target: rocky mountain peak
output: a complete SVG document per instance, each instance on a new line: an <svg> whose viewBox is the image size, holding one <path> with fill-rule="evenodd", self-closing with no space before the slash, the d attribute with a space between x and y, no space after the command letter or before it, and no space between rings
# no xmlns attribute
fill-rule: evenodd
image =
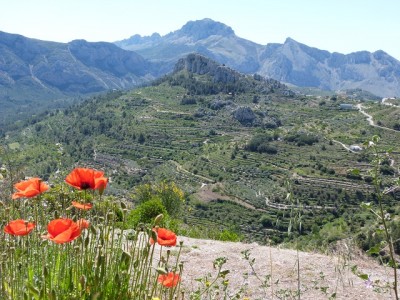
<svg viewBox="0 0 400 300"><path fill-rule="evenodd" d="M284 43L285 44L297 44L299 43L290 37L287 37Z"/></svg>
<svg viewBox="0 0 400 300"><path fill-rule="evenodd" d="M127 39L114 43L120 47L122 47L126 44L132 44L149 43L153 43L157 42L161 40L161 36L159 33L155 32L150 36L141 36L140 34L136 34Z"/></svg>
<svg viewBox="0 0 400 300"><path fill-rule="evenodd" d="M208 18L203 19L195 21L190 21L185 24L179 31L182 35L191 36L195 41L199 40L204 39L210 36L215 35L225 36L234 35L234 32L232 28L222 23L213 20Z"/></svg>

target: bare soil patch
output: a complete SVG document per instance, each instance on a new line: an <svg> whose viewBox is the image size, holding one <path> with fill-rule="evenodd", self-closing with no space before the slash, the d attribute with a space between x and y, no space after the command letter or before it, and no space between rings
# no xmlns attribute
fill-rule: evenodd
<svg viewBox="0 0 400 300"><path fill-rule="evenodd" d="M182 284L188 292L195 290L199 283L195 279L204 277L207 273L216 274L213 263L216 258L227 257L227 262L223 269L227 269L231 271L225 278L229 280L228 291L233 296L239 289L243 290L241 299L249 298L253 300L258 299L298 299L296 293L298 285L297 274L297 261L299 261L300 271L300 281L301 299L327 299L336 292L336 299L394 299L394 295L387 289L377 292L364 281L351 272L351 267L356 264L360 271L371 276L371 280L391 281L393 275L392 270L384 267L360 253L344 254L340 251L334 255L326 255L314 253L300 252L293 250L276 247L261 246L255 243L249 244L196 239L184 237L178 237L183 243L181 259L184 263L184 267ZM267 288L262 288L261 283L257 278L256 273L261 279L270 274L271 278L271 286ZM255 259L254 268L255 274L247 261L240 252L249 250L251 259Z"/></svg>

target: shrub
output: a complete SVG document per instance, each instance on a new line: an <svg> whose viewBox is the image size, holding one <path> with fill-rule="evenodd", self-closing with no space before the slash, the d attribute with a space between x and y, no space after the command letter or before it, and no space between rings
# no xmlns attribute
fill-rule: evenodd
<svg viewBox="0 0 400 300"><path fill-rule="evenodd" d="M277 154L278 151L276 147L273 146L268 143L265 142L263 143L257 147L257 151L260 153Z"/></svg>
<svg viewBox="0 0 400 300"><path fill-rule="evenodd" d="M197 102L195 98L190 98L184 97L181 101L181 105L192 105L197 104Z"/></svg>
<svg viewBox="0 0 400 300"><path fill-rule="evenodd" d="M317 136L311 134L303 133L297 133L295 134L289 135L286 137L286 141L295 143L299 146L310 145L312 145L318 142L319 140Z"/></svg>
<svg viewBox="0 0 400 300"><path fill-rule="evenodd" d="M237 242L241 240L240 239L239 235L235 232L231 230L227 229L223 229L225 230L222 230L217 238L218 240L225 241Z"/></svg>
<svg viewBox="0 0 400 300"><path fill-rule="evenodd" d="M274 220L268 215L262 215L260 219L260 222L264 228L269 228L273 226Z"/></svg>
<svg viewBox="0 0 400 300"><path fill-rule="evenodd" d="M128 228L136 228L139 223L150 224L153 222L154 218L161 214L162 214L166 217L168 216L167 211L160 199L154 198L139 205L129 213L127 217L126 224Z"/></svg>
<svg viewBox="0 0 400 300"><path fill-rule="evenodd" d="M157 184L146 184L140 185L135 189L135 193L134 198L137 202L142 203L146 202L155 198L159 199L163 205L170 216L174 217L178 216L181 212L182 205L185 200L183 191L173 182L164 181Z"/></svg>
<svg viewBox="0 0 400 300"><path fill-rule="evenodd" d="M248 143L245 147L245 150L255 152L259 152L259 151L258 147L262 144L266 143L273 140L273 136L266 134L260 134L253 136L253 137Z"/></svg>
<svg viewBox="0 0 400 300"><path fill-rule="evenodd" d="M380 173L384 175L393 175L395 174L395 170L391 167L390 166L385 164L386 165L381 165L380 168Z"/></svg>

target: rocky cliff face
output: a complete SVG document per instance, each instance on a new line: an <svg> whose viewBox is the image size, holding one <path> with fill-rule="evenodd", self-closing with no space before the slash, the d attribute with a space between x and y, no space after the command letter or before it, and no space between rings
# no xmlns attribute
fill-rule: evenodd
<svg viewBox="0 0 400 300"><path fill-rule="evenodd" d="M245 91L251 89L255 90L261 94L276 93L283 96L290 97L294 96L294 92L290 90L287 86L276 80L269 78L268 79L256 74L252 76L242 74L224 65L222 65L200 54L190 54L185 57L180 59L176 64L173 73L177 73L181 71L189 72L193 74L206 75L210 76L211 82L216 84L221 88L224 86L230 86L227 90L238 91Z"/></svg>
<svg viewBox="0 0 400 300"><path fill-rule="evenodd" d="M212 77L214 82L217 82L225 84L228 83L234 83L240 78L241 74L229 68L219 64L203 56L195 54L191 54L186 57L179 60L175 65L174 72L178 72L181 70L185 70L192 73L202 75L207 74Z"/></svg>

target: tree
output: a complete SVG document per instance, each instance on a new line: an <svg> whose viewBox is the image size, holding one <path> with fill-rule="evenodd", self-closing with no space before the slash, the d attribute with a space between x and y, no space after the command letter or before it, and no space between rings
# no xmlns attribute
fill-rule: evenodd
<svg viewBox="0 0 400 300"><path fill-rule="evenodd" d="M138 141L141 145L142 144L145 142L145 138L143 134L144 133L140 133L139 138L138 136Z"/></svg>

